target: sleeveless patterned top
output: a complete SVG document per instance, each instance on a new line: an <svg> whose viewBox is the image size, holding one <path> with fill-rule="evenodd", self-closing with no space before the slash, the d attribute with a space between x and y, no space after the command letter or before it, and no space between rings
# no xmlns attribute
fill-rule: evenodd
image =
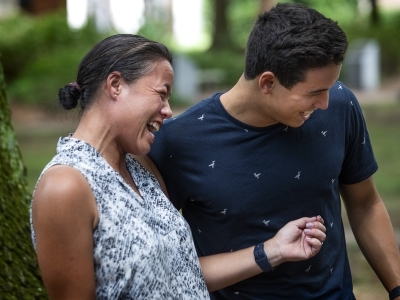
<svg viewBox="0 0 400 300"><path fill-rule="evenodd" d="M44 169L42 174L50 167L58 164L71 166L79 170L89 183L97 203L99 218L99 224L93 233L94 245L94 258L96 281L96 299L210 299L205 283L193 242L191 232L188 225L181 215L173 206L163 193L157 179L131 156L127 154L126 159L127 167L141 194L142 198L137 195L134 191L124 180L103 158L97 150L87 143L69 136L59 140L56 155ZM31 223L33 245L36 246L34 230Z"/></svg>

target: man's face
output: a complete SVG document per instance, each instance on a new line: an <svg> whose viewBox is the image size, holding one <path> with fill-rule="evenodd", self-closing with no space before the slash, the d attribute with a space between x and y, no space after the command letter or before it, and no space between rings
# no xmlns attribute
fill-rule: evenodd
<svg viewBox="0 0 400 300"><path fill-rule="evenodd" d="M295 85L289 90L280 84L276 77L273 81L270 91L268 99L266 103L265 111L270 124L282 123L291 127L298 127L308 120L315 109L325 109L328 107L329 97L328 91L338 79L340 73L341 65L330 64L330 65L320 68L308 70L306 74L306 80Z"/></svg>

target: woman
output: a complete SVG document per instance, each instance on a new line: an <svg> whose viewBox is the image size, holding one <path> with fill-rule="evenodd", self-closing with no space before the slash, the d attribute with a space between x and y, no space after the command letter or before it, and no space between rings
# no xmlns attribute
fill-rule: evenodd
<svg viewBox="0 0 400 300"><path fill-rule="evenodd" d="M33 196L31 214L32 237L44 283L51 299L209 299L208 292L192 240L188 225L168 200L162 190L163 182L153 164L144 156L149 150L154 138L152 132L159 129L164 119L172 116L168 101L171 94L173 82L172 55L164 45L139 36L122 34L109 37L97 44L84 58L79 66L76 82L68 84L59 91L60 104L66 109L73 109L79 104L83 111L77 128L73 134L59 140L56 155L44 169L39 179ZM305 259L317 254L325 237L323 222L320 217L301 219L291 222L279 231L275 237L264 244L270 264L274 266L284 261ZM251 248L201 258L208 287L213 290L263 272L254 260Z"/></svg>

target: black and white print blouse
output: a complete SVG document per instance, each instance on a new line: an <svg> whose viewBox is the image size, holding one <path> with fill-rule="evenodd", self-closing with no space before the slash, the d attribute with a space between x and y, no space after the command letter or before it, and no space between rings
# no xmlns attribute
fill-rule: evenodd
<svg viewBox="0 0 400 300"><path fill-rule="evenodd" d="M96 299L210 299L205 283L193 242L191 232L188 225L181 215L173 206L163 193L156 178L150 173L131 156L127 154L126 163L129 171L138 188L142 198L137 195L134 191L114 169L107 163L96 149L84 141L70 137L60 138L57 147L57 154L44 169L42 174L50 167L56 165L67 165L75 168L81 172L90 185L97 203L99 218L99 224L93 233L94 245L94 259L96 279ZM36 244L34 231L31 224L33 245Z"/></svg>

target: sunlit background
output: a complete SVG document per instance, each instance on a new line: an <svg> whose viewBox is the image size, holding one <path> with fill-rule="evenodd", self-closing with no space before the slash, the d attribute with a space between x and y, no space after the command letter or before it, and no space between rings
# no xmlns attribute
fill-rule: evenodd
<svg viewBox="0 0 400 300"><path fill-rule="evenodd" d="M140 28L144 23L145 19L145 0L67 0L67 11L68 23L71 28L78 29L85 25L90 15L94 15L96 20L96 26L100 31L108 31L112 25L119 33L137 33ZM198 47L202 40L204 31L203 12L203 0L157 0L151 2L151 5L161 12L160 17L162 13L172 12L173 27L173 34L179 46L186 47Z"/></svg>

